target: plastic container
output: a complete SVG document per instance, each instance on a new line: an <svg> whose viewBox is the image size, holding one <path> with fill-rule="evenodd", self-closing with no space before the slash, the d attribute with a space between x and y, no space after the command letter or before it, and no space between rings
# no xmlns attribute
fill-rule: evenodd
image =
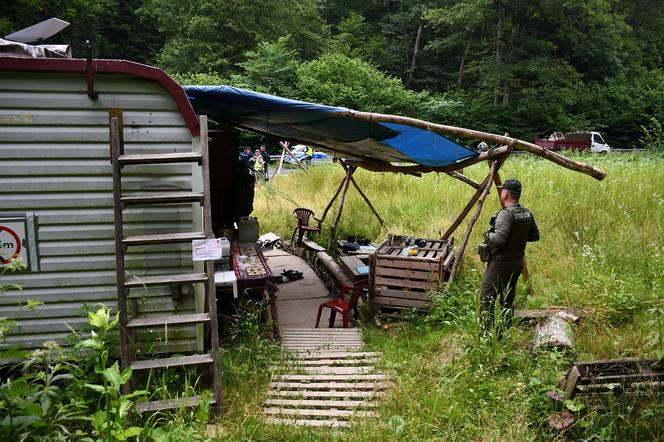
<svg viewBox="0 0 664 442"><path fill-rule="evenodd" d="M218 239L220 239L222 250L222 257L230 257L230 242L226 237L222 237Z"/></svg>
<svg viewBox="0 0 664 442"><path fill-rule="evenodd" d="M238 226L238 238L240 242L257 242L259 235L259 225L257 217L241 217Z"/></svg>

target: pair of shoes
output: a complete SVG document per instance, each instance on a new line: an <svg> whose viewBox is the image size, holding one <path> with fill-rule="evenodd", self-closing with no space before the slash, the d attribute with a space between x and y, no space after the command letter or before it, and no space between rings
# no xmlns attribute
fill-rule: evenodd
<svg viewBox="0 0 664 442"><path fill-rule="evenodd" d="M283 276L290 281L298 280L303 278L303 273L298 271L292 270L283 270L282 273Z"/></svg>

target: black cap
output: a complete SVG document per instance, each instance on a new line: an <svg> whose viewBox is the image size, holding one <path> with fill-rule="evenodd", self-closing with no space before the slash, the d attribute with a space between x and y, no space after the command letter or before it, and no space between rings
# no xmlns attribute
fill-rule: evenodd
<svg viewBox="0 0 664 442"><path fill-rule="evenodd" d="M503 189L507 190L517 195L518 196L520 196L522 190L522 186L519 180L513 179L508 179L503 183L502 188Z"/></svg>

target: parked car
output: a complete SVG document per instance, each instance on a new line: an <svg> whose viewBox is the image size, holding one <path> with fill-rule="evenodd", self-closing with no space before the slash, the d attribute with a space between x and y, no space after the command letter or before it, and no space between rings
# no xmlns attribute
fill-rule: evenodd
<svg viewBox="0 0 664 442"><path fill-rule="evenodd" d="M313 150L309 146L301 145L296 145L291 148L291 151L298 160L305 165L313 164L314 165L326 163L331 163L333 159L333 156L325 152ZM284 158L285 163L294 164L297 162L292 157L286 154Z"/></svg>

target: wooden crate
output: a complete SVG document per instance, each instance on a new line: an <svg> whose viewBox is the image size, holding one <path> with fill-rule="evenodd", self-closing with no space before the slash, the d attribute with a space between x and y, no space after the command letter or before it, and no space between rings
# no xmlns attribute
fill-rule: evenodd
<svg viewBox="0 0 664 442"><path fill-rule="evenodd" d="M664 383L664 360L647 360L635 358L626 358L624 359L608 360L585 362L578 362L569 370L561 381L560 386L565 392L567 398L571 398L578 394L593 394L635 392L652 392L661 390Z"/></svg>
<svg viewBox="0 0 664 442"><path fill-rule="evenodd" d="M428 309L430 291L439 289L440 284L446 282L455 257L452 247L453 241L437 240L426 240L426 246L420 248L416 256L402 256L402 251L408 247L406 237L394 236L379 246L375 254L370 257L370 291L373 310L379 310L385 307L400 309L407 309L414 308L425 311Z"/></svg>

